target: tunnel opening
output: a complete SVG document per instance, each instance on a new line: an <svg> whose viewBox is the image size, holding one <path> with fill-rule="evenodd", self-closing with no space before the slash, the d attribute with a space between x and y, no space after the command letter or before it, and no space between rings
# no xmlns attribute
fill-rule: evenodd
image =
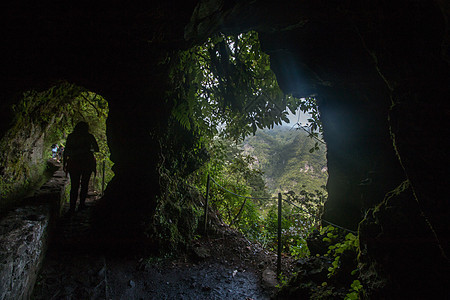
<svg viewBox="0 0 450 300"><path fill-rule="evenodd" d="M171 68L170 77L173 87L169 96L174 104L168 133L162 143L163 160L160 170L164 170L163 176L172 178L160 189L164 192L157 205L156 219L163 215L165 221L157 226L159 234L168 234L166 240L176 244L180 227L170 213L175 207L182 211L190 211L192 206L198 211L203 206L178 199L176 191L180 177L205 195L207 177L211 177L224 188L246 198L241 198L226 193L215 186L211 187L211 205L223 222L243 232L248 237L274 249L276 242L277 195L280 191L288 201L293 202L304 211L297 211L295 207L287 205L284 209L283 220L283 230L290 233L291 238L284 238L284 251L301 256L307 254L305 237L315 228L319 228L324 202L327 196L326 188L327 168L325 143L322 139L322 127L316 97L297 98L282 92L271 68L270 57L262 51L257 32L249 31L230 36L220 33L210 38L204 43L181 52ZM247 137L251 137L265 129L290 128L281 134L280 143L271 144L270 154L259 152L266 168L271 161L272 175L283 179L265 177L255 153L251 153ZM192 233L203 228L202 214L189 214L198 228L190 226ZM301 112L309 115L301 125L297 116ZM296 121L291 124L288 117L292 114L296 115ZM283 182L281 187L273 185L274 181ZM268 181L272 181L272 188L267 188Z"/></svg>
<svg viewBox="0 0 450 300"><path fill-rule="evenodd" d="M21 100L11 108L13 115L13 120L8 130L0 142L3 150L0 159L0 163L2 172L0 177L1 191L0 205L2 214L21 204L22 200L32 196L37 189L50 178L55 170L62 168L62 156L67 137L79 121L88 122L92 134L97 138L100 150L96 155L98 176L91 178L90 189L100 195L114 175L111 169L113 164L109 158L110 154L106 134L106 120L108 116L108 103L103 97L82 87L65 82L61 82L44 91L25 91ZM67 195L70 188L70 183L67 190Z"/></svg>

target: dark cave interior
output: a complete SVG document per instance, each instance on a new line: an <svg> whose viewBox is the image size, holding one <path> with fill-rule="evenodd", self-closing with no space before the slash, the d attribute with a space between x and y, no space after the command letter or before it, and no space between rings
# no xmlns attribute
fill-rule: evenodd
<svg viewBox="0 0 450 300"><path fill-rule="evenodd" d="M59 80L65 80L103 95L110 105L107 127L108 142L116 176L109 186L102 201L108 204L99 219L108 230L116 230L115 226L135 231L140 219L152 213L156 205L153 196L159 193L157 162L149 158L157 156L160 150L153 132L161 133L167 124L172 104L165 99L171 57L218 32L233 34L253 30L258 31L263 51L270 55L271 66L283 91L298 97L317 95L328 150L329 196L324 213L327 219L358 231L360 242L359 262L365 279L373 284L367 286L369 298L404 298L409 295L426 296L432 291L442 298L447 295L450 247L450 206L447 189L448 158L445 143L449 135L450 109L448 99L450 92L449 20L450 6L446 1L230 1L212 0L208 1L140 1L131 3L123 1L31 2L8 1L1 13L3 42L0 117L0 138L8 130L12 116L10 107L24 90L46 90ZM361 199L360 181L371 173L372 185L366 188L367 197Z"/></svg>

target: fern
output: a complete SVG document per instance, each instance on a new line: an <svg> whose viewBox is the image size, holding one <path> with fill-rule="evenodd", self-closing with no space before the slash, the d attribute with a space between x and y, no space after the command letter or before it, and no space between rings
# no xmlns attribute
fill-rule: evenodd
<svg viewBox="0 0 450 300"><path fill-rule="evenodd" d="M174 109L173 108L172 114L177 121L179 122L182 127L188 130L191 130L191 123L189 113L188 103L186 102L182 102L181 104Z"/></svg>

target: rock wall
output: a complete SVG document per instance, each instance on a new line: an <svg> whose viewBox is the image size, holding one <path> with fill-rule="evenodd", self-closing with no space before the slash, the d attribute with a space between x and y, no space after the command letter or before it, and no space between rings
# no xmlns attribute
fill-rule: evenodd
<svg viewBox="0 0 450 300"><path fill-rule="evenodd" d="M360 241L359 267L361 271L361 278L366 292L365 296L369 299L428 299L431 295L435 299L446 299L450 293L450 288L446 283L448 279L448 267L442 259L442 253L432 230L424 217L414 196L410 181L405 181L397 188L388 194L384 202L375 209L370 211L359 227Z"/></svg>
<svg viewBox="0 0 450 300"><path fill-rule="evenodd" d="M0 222L0 300L15 299L29 299L32 293L38 273L46 252L49 239L49 234L53 223L60 214L61 203L64 199L66 184L66 178L61 170L56 172L54 177L47 182L33 197L27 199L27 204L23 206L10 211Z"/></svg>
<svg viewBox="0 0 450 300"><path fill-rule="evenodd" d="M30 123L26 125L20 123L10 129L0 142L1 147L0 162L0 181L2 190L0 193L0 209L4 210L14 205L14 200L19 197L24 196L28 189L33 187L43 178L43 174L46 168L46 160L44 158L46 152L44 147L45 131L46 128L42 128L36 124Z"/></svg>

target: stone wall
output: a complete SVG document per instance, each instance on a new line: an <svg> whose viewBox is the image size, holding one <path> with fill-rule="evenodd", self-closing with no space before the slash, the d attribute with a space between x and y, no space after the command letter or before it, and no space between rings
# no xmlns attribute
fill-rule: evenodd
<svg viewBox="0 0 450 300"><path fill-rule="evenodd" d="M27 204L23 206L10 211L0 222L0 300L11 299L26 299L30 298L39 270L45 255L49 239L49 233L53 224L60 212L61 204L64 199L66 185L67 181L62 171L60 170L55 173L53 177L36 192L34 196L26 200Z"/></svg>

